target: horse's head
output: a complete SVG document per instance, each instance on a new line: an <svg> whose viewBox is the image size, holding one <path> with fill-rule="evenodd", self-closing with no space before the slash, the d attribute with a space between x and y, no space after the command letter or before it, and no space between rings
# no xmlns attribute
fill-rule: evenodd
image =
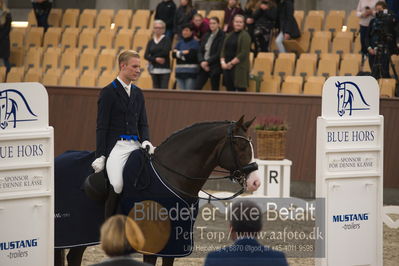
<svg viewBox="0 0 399 266"><path fill-rule="evenodd" d="M4 94L0 93L0 127L1 129L5 129L8 125L7 118L7 112L8 114L7 108L7 103L8 101L7 94Z"/></svg>
<svg viewBox="0 0 399 266"><path fill-rule="evenodd" d="M344 83L336 82L337 91L338 103L338 110L337 110L339 115L342 116L345 114L346 98L346 88Z"/></svg>
<svg viewBox="0 0 399 266"><path fill-rule="evenodd" d="M251 142L247 135L247 131L255 119L245 122L242 116L239 121L231 124L228 129L226 139L223 146L220 151L218 163L221 167L230 171L234 180L244 185L245 182L248 191L255 191L260 185L260 177L259 177L257 164L255 163L253 147Z"/></svg>

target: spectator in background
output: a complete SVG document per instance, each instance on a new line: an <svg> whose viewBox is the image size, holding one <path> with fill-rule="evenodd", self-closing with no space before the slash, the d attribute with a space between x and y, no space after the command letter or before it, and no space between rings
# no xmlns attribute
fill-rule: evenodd
<svg viewBox="0 0 399 266"><path fill-rule="evenodd" d="M368 30L369 24L373 17L373 12L375 5L378 1L379 0L359 0L357 8L357 16L360 18L359 25L360 23L361 53L365 56L368 54L367 49L366 38Z"/></svg>
<svg viewBox="0 0 399 266"><path fill-rule="evenodd" d="M399 21L399 1L395 0L387 0L386 3L387 1L388 9L391 10L395 15L397 20L398 19Z"/></svg>
<svg viewBox="0 0 399 266"><path fill-rule="evenodd" d="M255 29L254 31L256 52L269 52L269 45L272 31L275 26L277 21L278 13L275 2L271 0L262 0L259 6L256 10L253 15L255 22Z"/></svg>
<svg viewBox="0 0 399 266"><path fill-rule="evenodd" d="M38 27L44 27L44 31L48 31L47 30L49 26L48 23L48 19L52 6L53 0L32 0L32 5L35 15L37 22Z"/></svg>
<svg viewBox="0 0 399 266"><path fill-rule="evenodd" d="M270 249L270 248L259 243L256 239L257 234L262 230L262 212L259 206L254 202L246 200L236 202L233 204L229 213L231 237L235 242L233 245L223 248L223 249L211 252L207 256L205 262L205 266L217 266L221 265L238 266L288 266L284 253Z"/></svg>
<svg viewBox="0 0 399 266"><path fill-rule="evenodd" d="M225 7L224 25L224 29L222 29L226 32L231 32L233 29L233 20L236 14L242 14L244 13L240 6L240 4L239 0L228 0L227 5L226 9Z"/></svg>
<svg viewBox="0 0 399 266"><path fill-rule="evenodd" d="M173 0L164 0L158 4L156 8L155 19L156 20L162 20L166 24L166 28L165 35L171 39L172 39L173 35L173 29L174 19L176 11L176 5Z"/></svg>
<svg viewBox="0 0 399 266"><path fill-rule="evenodd" d="M140 250L144 247L145 240L141 230L135 222L129 217L122 215L115 215L106 220L105 223L101 226L100 233L101 248L109 258L103 262L92 265L93 266L146 266L151 264L139 262L129 256L134 253L134 249Z"/></svg>
<svg viewBox="0 0 399 266"><path fill-rule="evenodd" d="M221 54L221 66L223 70L223 82L228 91L245 91L249 83L249 77L250 67L249 58L251 39L247 31L245 31L245 17L239 14L234 17L233 24L233 32L229 33L225 38Z"/></svg>
<svg viewBox="0 0 399 266"><path fill-rule="evenodd" d="M201 47L198 53L198 60L200 63L200 68L199 73L196 80L195 86L195 90L201 90L205 84L209 77L211 81L212 90L219 91L220 77L222 71L220 64L220 55L223 43L225 33L220 29L220 20L216 17L212 17L209 21L209 25L211 31L206 34L201 42Z"/></svg>
<svg viewBox="0 0 399 266"><path fill-rule="evenodd" d="M176 62L175 74L178 87L181 89L186 90L194 89L194 85L195 79L199 71L198 58L198 51L200 47L198 41L194 39L193 34L192 26L189 24L187 24L182 27L181 38L172 53L173 57L177 59Z"/></svg>
<svg viewBox="0 0 399 266"><path fill-rule="evenodd" d="M247 2L244 9L244 15L246 19L246 22L247 30L251 37L252 42L254 42L255 41L254 36L255 21L253 17L253 15L255 11L257 8L259 0L247 0Z"/></svg>
<svg viewBox="0 0 399 266"><path fill-rule="evenodd" d="M197 13L193 16L192 24L193 28L193 32L194 38L198 41L199 41L203 38L205 34L209 32L210 28L209 27L209 21L207 18L203 18L203 17L201 14Z"/></svg>
<svg viewBox="0 0 399 266"><path fill-rule="evenodd" d="M165 35L165 31L166 25L162 20L155 20L153 24L153 37L147 44L145 53L144 57L149 63L149 72L151 75L153 83L153 88L158 88L167 89L170 77L170 60L169 55L171 48L171 41L169 37Z"/></svg>
<svg viewBox="0 0 399 266"><path fill-rule="evenodd" d="M180 0L180 5L177 10L174 19L174 33L177 34L181 34L182 32L183 26L188 24L192 21L193 15L197 13L197 11L193 8L192 1L193 0Z"/></svg>
<svg viewBox="0 0 399 266"><path fill-rule="evenodd" d="M399 22L395 18L394 14L388 10L386 2L382 1L378 1L375 6L375 13L376 17L371 20L369 25L366 39L366 43L368 48L369 63L371 71L371 75L376 79L385 78L390 78L389 68L390 64L391 56L397 50L399 42Z"/></svg>
<svg viewBox="0 0 399 266"><path fill-rule="evenodd" d="M9 10L6 6L4 2L4 0L0 0L0 58L2 58L7 72L9 72L10 68L9 58L10 54L10 39L9 37L11 29L11 20L12 22L11 14Z"/></svg>
<svg viewBox="0 0 399 266"><path fill-rule="evenodd" d="M279 19L279 29L280 31L276 39L276 44L280 53L287 52L283 44L284 40L295 39L300 37L300 31L298 25L294 16L294 0L280 0L278 7Z"/></svg>

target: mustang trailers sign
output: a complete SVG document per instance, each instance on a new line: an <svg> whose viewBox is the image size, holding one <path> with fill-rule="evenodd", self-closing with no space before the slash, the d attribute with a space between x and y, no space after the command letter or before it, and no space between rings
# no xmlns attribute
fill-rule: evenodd
<svg viewBox="0 0 399 266"><path fill-rule="evenodd" d="M48 126L48 96L46 90L40 83L1 83L0 88L0 219L1 223L0 232L0 265L53 265L54 225L54 179L53 128Z"/></svg>
<svg viewBox="0 0 399 266"><path fill-rule="evenodd" d="M382 239L383 167L383 118L379 113L379 87L376 80L371 77L330 77L324 85L322 99L322 116L317 119L316 193L318 198L325 198L325 227L326 233L325 252L326 258L319 261L321 265L382 265Z"/></svg>

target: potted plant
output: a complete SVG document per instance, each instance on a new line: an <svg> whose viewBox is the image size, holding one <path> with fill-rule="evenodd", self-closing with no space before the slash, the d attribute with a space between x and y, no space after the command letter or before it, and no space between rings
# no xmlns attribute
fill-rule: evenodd
<svg viewBox="0 0 399 266"><path fill-rule="evenodd" d="M194 3L194 7L198 10L205 10L208 12L211 10L224 10L226 6L227 2L226 0L195 0Z"/></svg>
<svg viewBox="0 0 399 266"><path fill-rule="evenodd" d="M259 159L268 160L281 160L285 158L285 151L286 135L288 127L286 121L278 117L262 117L258 118L255 124L255 128L257 141L257 151Z"/></svg>

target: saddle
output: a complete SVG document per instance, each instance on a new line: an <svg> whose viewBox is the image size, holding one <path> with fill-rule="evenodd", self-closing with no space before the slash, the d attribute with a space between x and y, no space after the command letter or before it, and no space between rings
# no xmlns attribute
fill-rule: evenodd
<svg viewBox="0 0 399 266"><path fill-rule="evenodd" d="M104 170L98 173L93 173L88 176L85 180L82 186L82 188L85 192L88 197L92 200L103 202L105 201L108 195L109 188L110 184L106 174L106 170Z"/></svg>

